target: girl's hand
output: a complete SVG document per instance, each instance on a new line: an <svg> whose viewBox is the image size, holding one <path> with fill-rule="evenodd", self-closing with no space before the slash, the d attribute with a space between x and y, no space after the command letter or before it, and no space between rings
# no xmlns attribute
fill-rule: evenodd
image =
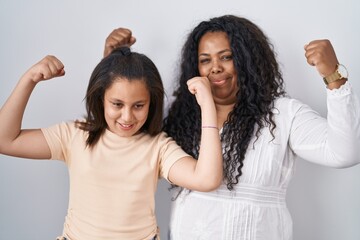
<svg viewBox="0 0 360 240"><path fill-rule="evenodd" d="M213 99L211 91L210 83L207 77L195 77L187 81L188 88L191 93L194 94L198 103L203 108L205 104L212 103L213 105Z"/></svg>
<svg viewBox="0 0 360 240"><path fill-rule="evenodd" d="M130 29L123 28L119 28L113 30L106 39L104 51L104 57L108 56L114 49L121 47L126 46L130 47L132 45L136 42L136 38L132 36L132 33Z"/></svg>
<svg viewBox="0 0 360 240"><path fill-rule="evenodd" d="M64 65L63 65L61 61L54 56L49 55L45 57L40 61L34 65L24 74L34 82L37 83L44 80L48 80L53 78L65 75Z"/></svg>

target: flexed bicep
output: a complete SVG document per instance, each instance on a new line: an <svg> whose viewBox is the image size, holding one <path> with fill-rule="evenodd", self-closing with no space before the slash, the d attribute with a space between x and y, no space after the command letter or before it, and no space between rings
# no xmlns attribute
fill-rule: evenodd
<svg viewBox="0 0 360 240"><path fill-rule="evenodd" d="M0 153L17 157L34 158L42 159L46 158L50 158L50 150L43 134L40 129L30 130L22 129L22 123L24 112L31 94L36 85L41 81L65 75L64 66L60 60L53 56L48 55L34 65L23 75L5 103L0 110Z"/></svg>

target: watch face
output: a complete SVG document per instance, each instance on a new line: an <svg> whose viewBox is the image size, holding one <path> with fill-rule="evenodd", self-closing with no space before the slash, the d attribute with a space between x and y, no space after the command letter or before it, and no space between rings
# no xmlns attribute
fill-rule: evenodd
<svg viewBox="0 0 360 240"><path fill-rule="evenodd" d="M338 70L338 72L341 76L341 78L348 78L348 72L345 66L341 64L339 64L338 67L337 72Z"/></svg>

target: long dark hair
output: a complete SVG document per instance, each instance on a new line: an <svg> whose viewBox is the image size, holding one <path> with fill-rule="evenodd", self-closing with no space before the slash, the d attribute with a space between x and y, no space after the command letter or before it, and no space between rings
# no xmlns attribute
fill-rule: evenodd
<svg viewBox="0 0 360 240"><path fill-rule="evenodd" d="M161 125L163 117L163 106L164 90L162 81L159 72L155 65L148 57L143 54L132 52L127 47L123 47L114 50L111 54L104 58L95 68L91 75L88 86L85 98L86 102L86 111L87 113L85 122L77 122L78 126L82 129L89 132L86 144L91 147L95 145L107 127L107 124L104 115L104 99L105 91L111 86L113 82L120 78L124 78L130 81L135 80L139 80L144 81L150 94L150 99L149 114L147 120L140 130L153 135L158 134L161 130Z"/></svg>
<svg viewBox="0 0 360 240"><path fill-rule="evenodd" d="M282 75L277 62L273 46L260 28L247 19L231 15L226 15L201 22L189 35L182 49L180 74L178 80L178 86L174 94L176 99L171 106L168 115L164 120L163 130L170 136L189 154L197 159L199 152L199 145L201 130L201 122L200 109L195 99L189 92L186 84L187 80L195 76L199 76L198 65L198 48L201 37L208 32L225 32L229 38L235 68L238 76L237 83L239 90L236 96L237 98L234 108L229 114L224 124L221 139L226 151L223 155L224 163L224 179L229 190L232 190L234 185L238 183L241 175L245 154L253 137L258 138L263 127L269 127L272 135L276 125L273 119L274 100L280 96L285 95Z"/></svg>

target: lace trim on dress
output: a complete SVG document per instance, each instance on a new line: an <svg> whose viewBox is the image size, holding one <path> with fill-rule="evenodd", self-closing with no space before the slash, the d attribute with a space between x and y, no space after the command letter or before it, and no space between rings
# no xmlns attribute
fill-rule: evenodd
<svg viewBox="0 0 360 240"><path fill-rule="evenodd" d="M345 81L347 82L341 86L337 89L333 89L331 90L327 88L327 93L328 91L329 96L334 97L343 96L351 93L352 86L351 85L349 81Z"/></svg>

